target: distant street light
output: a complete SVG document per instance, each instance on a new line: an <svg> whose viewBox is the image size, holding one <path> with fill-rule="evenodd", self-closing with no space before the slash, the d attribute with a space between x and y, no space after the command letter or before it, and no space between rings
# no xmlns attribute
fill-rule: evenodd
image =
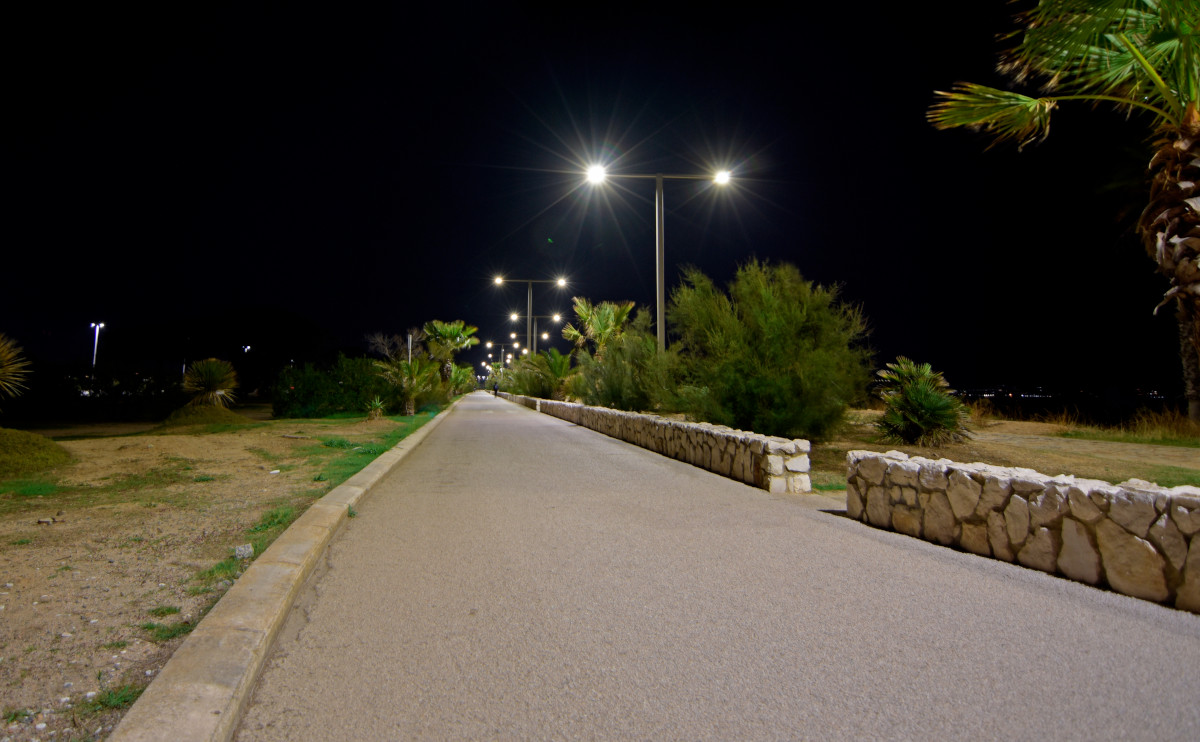
<svg viewBox="0 0 1200 742"><path fill-rule="evenodd" d="M602 184L608 177L632 179L654 179L656 184L655 204L656 216L656 256L657 300L656 327L659 350L665 350L665 273L664 236L665 214L663 188L664 180L711 180L717 185L729 185L732 176L730 171L722 170L712 175L617 174L609 175L603 165L591 165L586 172L587 181L595 185Z"/></svg>
<svg viewBox="0 0 1200 742"><path fill-rule="evenodd" d="M503 285L506 281L521 282L527 283L527 323L526 346L532 346L535 342L534 338L533 319L533 294L532 287L534 283L551 283L560 288L567 287L567 282L566 278L562 277L550 280L546 279L506 279L501 276L496 276L493 281L497 285ZM514 313L511 317L515 320L519 317Z"/></svg>
<svg viewBox="0 0 1200 742"><path fill-rule="evenodd" d="M533 315L533 340L530 346L533 354L537 354L537 340L539 336L538 332L537 323L537 319L550 319L556 323L561 322L562 318L562 314L556 313L552 315ZM542 332L540 336L544 341L549 339L549 333ZM515 313L510 315L510 319L514 321L519 320L519 315Z"/></svg>
<svg viewBox="0 0 1200 742"><path fill-rule="evenodd" d="M98 340L101 329L105 327L105 323L91 323L91 327L95 329L95 335L92 364L93 372L93 379L94 376L98 350Z"/></svg>

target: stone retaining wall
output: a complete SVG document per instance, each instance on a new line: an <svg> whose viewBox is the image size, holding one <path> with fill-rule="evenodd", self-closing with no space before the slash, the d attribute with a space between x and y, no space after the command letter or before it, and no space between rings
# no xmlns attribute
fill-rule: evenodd
<svg viewBox="0 0 1200 742"><path fill-rule="evenodd" d="M727 477L776 493L806 493L811 491L809 451L811 443L803 439L788 439L735 430L724 426L671 420L654 415L626 412L606 408L520 396L501 392L500 396L539 411Z"/></svg>
<svg viewBox="0 0 1200 742"><path fill-rule="evenodd" d="M1093 585L1105 585L1121 593L1200 613L1200 487L1182 486L1169 489L1135 479L1117 485L1065 475L1050 477L1031 470L910 457L898 452L850 451L847 457L847 511L850 517L883 528L1048 572Z"/></svg>

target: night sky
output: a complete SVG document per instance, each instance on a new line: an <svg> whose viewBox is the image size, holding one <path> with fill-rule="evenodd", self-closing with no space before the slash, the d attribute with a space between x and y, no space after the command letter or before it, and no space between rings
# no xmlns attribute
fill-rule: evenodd
<svg viewBox="0 0 1200 742"><path fill-rule="evenodd" d="M4 244L0 290L0 330L18 339L39 370L90 364L94 338L89 323L103 320L98 366L155 371L213 355L247 365L246 344L259 367L367 353L367 333L396 333L434 318L475 323L483 340L499 340L512 329L508 312L525 312L525 285L497 289L491 278L570 279L569 290L535 287L535 315L569 311L571 295L654 305L653 182L613 180L600 191L584 184L582 170L599 157L613 173L704 173L727 166L736 180L724 190L702 181L665 183L668 286L688 263L723 283L748 258L792 262L812 281L834 284L869 317L878 364L902 354L934 363L957 388L1001 384L1091 388L1154 388L1180 395L1174 319L1150 314L1165 289L1131 226L1144 198L1147 122L1084 108L1059 110L1048 142L1018 151L969 132L937 132L924 120L934 92L963 79L995 84L994 65L1014 8L1003 0L938 0L919 6L866 2L852 18L836 3L783 14L750 4L626 14L609 5L579 9L500 3L415 12L401 3L313 9L251 6L121 10L97 5L71 12L41 7L5 14ZM478 365L481 348L462 357Z"/></svg>

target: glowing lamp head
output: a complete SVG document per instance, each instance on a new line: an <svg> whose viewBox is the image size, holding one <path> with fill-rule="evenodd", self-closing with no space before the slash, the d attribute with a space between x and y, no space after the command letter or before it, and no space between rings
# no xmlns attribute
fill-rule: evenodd
<svg viewBox="0 0 1200 742"><path fill-rule="evenodd" d="M494 283L498 285L499 285L503 284L504 280L502 276L496 276L494 279Z"/></svg>
<svg viewBox="0 0 1200 742"><path fill-rule="evenodd" d="M606 168L601 165L592 165L587 170L586 175L588 182L595 184L603 183L606 178Z"/></svg>
<svg viewBox="0 0 1200 742"><path fill-rule="evenodd" d="M516 321L519 317L517 313L513 313L509 315L511 320Z"/></svg>
<svg viewBox="0 0 1200 742"><path fill-rule="evenodd" d="M714 178L714 182L718 185L727 185L731 180L731 172L727 170L723 170L718 172L717 172Z"/></svg>
<svg viewBox="0 0 1200 742"><path fill-rule="evenodd" d="M561 321L561 315L559 314L555 314L554 316L553 314L553 319L556 323L557 322Z"/></svg>
<svg viewBox="0 0 1200 742"><path fill-rule="evenodd" d="M490 349L493 345L494 344L490 341L488 341L487 343L486 341L485 347L486 347ZM490 358L490 353L489 356Z"/></svg>
<svg viewBox="0 0 1200 742"><path fill-rule="evenodd" d="M565 278L559 278L556 282L557 286L561 287L565 287L567 282Z"/></svg>

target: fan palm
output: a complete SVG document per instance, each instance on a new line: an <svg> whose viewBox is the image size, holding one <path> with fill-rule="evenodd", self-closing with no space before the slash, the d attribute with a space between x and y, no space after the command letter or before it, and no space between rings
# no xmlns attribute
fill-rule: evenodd
<svg viewBox="0 0 1200 742"><path fill-rule="evenodd" d="M183 391L194 394L193 398L188 402L189 406L213 406L226 408L235 401L234 389L238 387L237 377L232 365L226 361L212 358L194 362L185 373L182 386Z"/></svg>
<svg viewBox="0 0 1200 742"><path fill-rule="evenodd" d="M425 324L423 330L426 336L430 355L441 364L441 373L444 381L449 382L454 370L453 358L457 353L480 343L479 339L473 336L479 328L467 324L461 320L447 322L433 320Z"/></svg>
<svg viewBox="0 0 1200 742"><path fill-rule="evenodd" d="M420 395L432 390L437 384L439 364L433 361L415 356L412 361L398 358L374 362L379 375L386 381L393 386L403 405L405 415L410 416L415 415L415 401Z"/></svg>
<svg viewBox="0 0 1200 742"><path fill-rule="evenodd" d="M582 297L574 297L573 302L580 330L570 323L563 328L563 337L576 345L577 348L586 350L590 344L594 356L599 360L607 344L621 333L634 307L634 302L604 302L594 305Z"/></svg>
<svg viewBox="0 0 1200 742"><path fill-rule="evenodd" d="M905 357L898 357L895 363L887 364L885 369L878 372L880 381L877 393L887 406L876 426L885 442L916 444L924 446L938 446L970 437L966 425L969 414L965 406L955 397L941 373L933 371L929 363L918 364Z"/></svg>
<svg viewBox="0 0 1200 742"><path fill-rule="evenodd" d="M26 387L25 383L29 370L29 363L25 358L19 345L12 339L0 332L0 395L11 397L18 396Z"/></svg>
<svg viewBox="0 0 1200 742"><path fill-rule="evenodd" d="M1137 224L1146 250L1170 284L1158 308L1173 301L1176 306L1189 417L1200 421L1200 188L1200 110L1200 4L1194 0L1039 0L1035 8L1019 17L1025 29L1020 42L999 67L1019 84L1032 77L1043 78L1046 93L1036 97L971 83L957 83L951 92L936 92L939 99L928 115L936 128L970 127L984 130L998 141L1009 140L1024 144L1047 137L1051 113L1059 103L1079 101L1111 106L1126 113L1146 113L1157 135L1148 169L1151 181L1148 203Z"/></svg>

